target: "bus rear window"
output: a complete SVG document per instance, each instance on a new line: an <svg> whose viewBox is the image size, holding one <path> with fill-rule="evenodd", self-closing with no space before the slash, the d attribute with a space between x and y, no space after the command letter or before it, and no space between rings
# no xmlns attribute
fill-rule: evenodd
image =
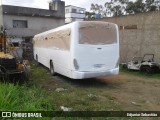
<svg viewBox="0 0 160 120"><path fill-rule="evenodd" d="M104 23L105 22L98 23L100 22L80 22L79 33L79 44L84 44L97 45L101 45L112 44L117 42L117 35L116 31L117 32L116 28L114 24Z"/></svg>

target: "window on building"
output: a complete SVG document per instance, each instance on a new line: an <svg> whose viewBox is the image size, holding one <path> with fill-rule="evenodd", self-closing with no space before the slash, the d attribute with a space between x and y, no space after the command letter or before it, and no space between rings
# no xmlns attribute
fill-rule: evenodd
<svg viewBox="0 0 160 120"><path fill-rule="evenodd" d="M84 10L79 10L80 13L84 13Z"/></svg>
<svg viewBox="0 0 160 120"><path fill-rule="evenodd" d="M65 12L68 13L69 13L69 9L66 9Z"/></svg>
<svg viewBox="0 0 160 120"><path fill-rule="evenodd" d="M72 8L72 13L76 13L77 11L77 9Z"/></svg>
<svg viewBox="0 0 160 120"><path fill-rule="evenodd" d="M26 20L13 20L13 28L27 28L28 26L28 24Z"/></svg>

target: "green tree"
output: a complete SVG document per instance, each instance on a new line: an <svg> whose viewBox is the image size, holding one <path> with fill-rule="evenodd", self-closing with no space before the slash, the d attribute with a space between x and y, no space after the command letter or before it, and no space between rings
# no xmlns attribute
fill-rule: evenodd
<svg viewBox="0 0 160 120"><path fill-rule="evenodd" d="M106 17L107 15L111 16L112 12L111 10L112 6L112 3L110 2L106 2L105 5L106 10L105 8Z"/></svg>
<svg viewBox="0 0 160 120"><path fill-rule="evenodd" d="M93 13L100 14L104 16L106 15L106 11L105 13L104 8L102 5L94 4L92 2L90 9Z"/></svg>
<svg viewBox="0 0 160 120"><path fill-rule="evenodd" d="M155 0L146 0L145 3L145 8L146 6L145 10L146 12L149 11L155 11L157 7L155 6L157 5L154 5Z"/></svg>
<svg viewBox="0 0 160 120"><path fill-rule="evenodd" d="M113 16L119 16L124 14L123 11L124 8L120 5L115 5L117 6L113 6L111 9L111 10L113 14Z"/></svg>
<svg viewBox="0 0 160 120"><path fill-rule="evenodd" d="M146 0L145 2L146 12L151 11L155 11L160 10L160 1L158 0Z"/></svg>
<svg viewBox="0 0 160 120"><path fill-rule="evenodd" d="M145 3L144 0L137 0L134 2L130 0L111 0L110 2L106 2L104 5L104 8L102 5L94 4L92 2L91 6L91 10L96 13L102 14L103 12L103 15L111 17L113 16L117 16L131 14L141 13L143 12L156 11L160 10L160 0L145 0Z"/></svg>
<svg viewBox="0 0 160 120"><path fill-rule="evenodd" d="M134 11L136 13L140 13L145 11L145 3L144 5L143 0L138 0L133 4L135 4L134 8L135 6Z"/></svg>
<svg viewBox="0 0 160 120"><path fill-rule="evenodd" d="M103 6L102 5L94 4L92 2L90 10L94 11L93 12L98 14L102 13L103 9Z"/></svg>
<svg viewBox="0 0 160 120"><path fill-rule="evenodd" d="M127 3L126 10L125 10L127 14L134 14L135 8L135 4L131 1Z"/></svg>
<svg viewBox="0 0 160 120"><path fill-rule="evenodd" d="M138 13L145 12L145 3L143 3L143 0L137 0L134 2L130 1L127 3L126 12L128 14L133 14Z"/></svg>
<svg viewBox="0 0 160 120"><path fill-rule="evenodd" d="M95 6L92 2L90 9L91 10L94 12L95 12Z"/></svg>
<svg viewBox="0 0 160 120"><path fill-rule="evenodd" d="M96 14L93 12L85 12L85 20L90 20L95 18L92 17Z"/></svg>
<svg viewBox="0 0 160 120"><path fill-rule="evenodd" d="M129 1L127 0L111 0L110 2L106 2L105 5L106 11L108 15L113 16L118 16L126 14L125 13L126 3Z"/></svg>

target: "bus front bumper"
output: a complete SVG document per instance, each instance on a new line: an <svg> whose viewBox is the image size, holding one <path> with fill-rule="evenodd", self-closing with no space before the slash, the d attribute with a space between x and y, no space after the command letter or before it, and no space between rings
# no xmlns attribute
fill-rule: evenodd
<svg viewBox="0 0 160 120"><path fill-rule="evenodd" d="M119 74L119 68L120 67L116 68L104 71L93 71L89 72L89 71L84 72L82 71L72 71L72 77L73 79L77 79L92 78L106 76L110 76Z"/></svg>

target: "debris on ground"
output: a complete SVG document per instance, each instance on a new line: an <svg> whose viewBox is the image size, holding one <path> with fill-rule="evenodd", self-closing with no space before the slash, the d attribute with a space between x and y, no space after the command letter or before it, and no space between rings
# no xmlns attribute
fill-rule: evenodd
<svg viewBox="0 0 160 120"><path fill-rule="evenodd" d="M142 106L141 105L136 103L137 102L132 101L131 103L134 105L138 106Z"/></svg>
<svg viewBox="0 0 160 120"><path fill-rule="evenodd" d="M98 97L96 95L90 94L89 93L88 97L93 98L94 97Z"/></svg>
<svg viewBox="0 0 160 120"><path fill-rule="evenodd" d="M60 106L61 110L66 111L72 111L72 108L68 108L63 106Z"/></svg>
<svg viewBox="0 0 160 120"><path fill-rule="evenodd" d="M58 88L54 91L58 92L62 92L66 90L68 90L63 88Z"/></svg>

